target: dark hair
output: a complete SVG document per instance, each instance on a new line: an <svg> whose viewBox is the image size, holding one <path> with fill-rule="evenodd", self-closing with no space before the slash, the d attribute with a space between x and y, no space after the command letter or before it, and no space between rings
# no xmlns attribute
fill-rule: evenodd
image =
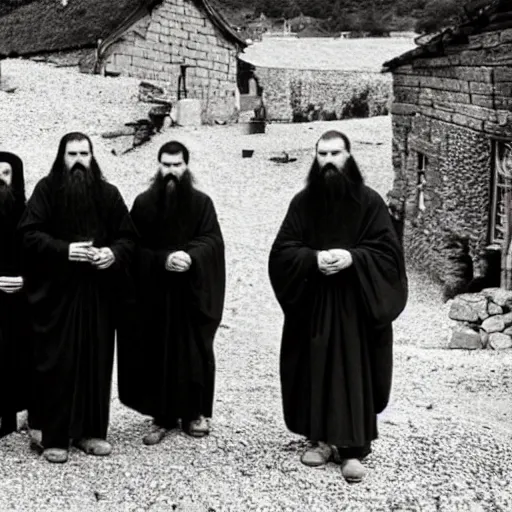
<svg viewBox="0 0 512 512"><path fill-rule="evenodd" d="M319 138L319 139L316 144L316 148L318 148L318 145L320 141L325 140L342 139L344 142L346 150L350 153L351 149L351 145L349 140L347 136L341 132L340 132L336 130L330 130L326 132Z"/></svg>
<svg viewBox="0 0 512 512"><path fill-rule="evenodd" d="M93 155L93 147L92 142L88 136L80 132L71 132L62 137L60 141L58 150L56 158L53 164L51 169L50 174L55 176L61 174L64 164L64 158L66 150L67 145L69 142L87 140L89 144L91 155Z"/></svg>
<svg viewBox="0 0 512 512"><path fill-rule="evenodd" d="M185 164L188 164L189 160L189 152L185 145L177 141L173 140L166 143L160 148L158 155L158 160L160 163L162 154L166 153L172 155L182 153Z"/></svg>

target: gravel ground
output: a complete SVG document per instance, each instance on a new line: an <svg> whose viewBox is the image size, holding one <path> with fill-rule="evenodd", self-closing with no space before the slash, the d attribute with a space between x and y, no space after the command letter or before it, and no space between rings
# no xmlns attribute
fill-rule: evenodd
<svg viewBox="0 0 512 512"><path fill-rule="evenodd" d="M214 198L226 241L227 261L227 293L224 319L216 340L217 385L212 434L197 441L175 431L158 446L147 448L140 441L151 420L120 405L114 384L109 439L115 447L111 458L95 459L73 449L69 462L61 466L49 465L29 450L25 431L0 441L0 510L37 511L63 510L128 511L314 510L387 511L512 511L512 443L511 352L471 352L447 350L447 306L441 303L440 290L423 276L410 270L410 303L395 324L395 377L391 403L380 419L380 437L366 463L371 472L362 484L349 486L342 479L339 467L333 463L322 469L308 469L298 461L305 441L287 431L282 418L278 365L282 317L267 278L267 254L291 197L302 185L312 157L314 142L323 131L334 127L345 131L353 141L353 151L371 186L383 194L392 186L390 118L269 126L266 135L241 135L239 127L168 128L146 145L122 156L114 156L130 145L130 139L102 140L101 133L146 115L149 106L136 102L138 80L79 75L75 70L16 60L2 61L2 77L18 89L12 94L0 93L0 149L16 151L25 160L28 193L50 167L61 135L77 128L92 135L97 157L108 179L119 187L129 206L154 173L157 149L173 136L189 144L198 185ZM285 149L298 161L282 166L268 160ZM241 159L241 149L255 149L253 158Z"/></svg>

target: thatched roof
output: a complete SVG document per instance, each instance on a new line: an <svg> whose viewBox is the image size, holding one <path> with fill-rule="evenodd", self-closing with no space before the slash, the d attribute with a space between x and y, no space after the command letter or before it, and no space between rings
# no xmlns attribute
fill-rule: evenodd
<svg viewBox="0 0 512 512"><path fill-rule="evenodd" d="M62 0L37 0L29 4L19 7L0 18L0 55L8 56L15 55L27 55L91 47L95 47L100 39L104 40L122 27L130 26L160 4L164 0L68 0L64 7ZM221 14L206 0L191 0L199 6L228 39L245 46L245 42L241 40Z"/></svg>
<svg viewBox="0 0 512 512"><path fill-rule="evenodd" d="M420 36L416 40L418 47L388 61L383 64L382 72L387 72L410 63L419 58L433 58L442 56L446 54L446 49L452 45L462 45L468 41L468 36L487 32L512 28L512 0L474 0L465 5L467 21L457 26L448 28L436 34Z"/></svg>

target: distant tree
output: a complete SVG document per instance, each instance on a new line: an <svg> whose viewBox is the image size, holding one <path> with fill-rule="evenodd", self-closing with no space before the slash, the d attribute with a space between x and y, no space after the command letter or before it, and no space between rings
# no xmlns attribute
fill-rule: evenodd
<svg viewBox="0 0 512 512"><path fill-rule="evenodd" d="M418 33L433 33L447 27L461 22L464 18L464 13L463 8L458 0L428 0L421 17L417 22L415 28Z"/></svg>

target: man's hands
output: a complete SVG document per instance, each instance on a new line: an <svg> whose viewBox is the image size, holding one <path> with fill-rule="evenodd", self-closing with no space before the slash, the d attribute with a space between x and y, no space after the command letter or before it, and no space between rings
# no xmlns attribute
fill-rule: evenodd
<svg viewBox="0 0 512 512"><path fill-rule="evenodd" d="M108 247L96 248L92 247L90 250L90 263L98 269L105 269L109 267L113 264L115 260L115 256L112 250Z"/></svg>
<svg viewBox="0 0 512 512"><path fill-rule="evenodd" d="M69 244L69 260L77 262L90 262L89 256L90 250L92 246L92 241L88 241L84 242L77 242Z"/></svg>
<svg viewBox="0 0 512 512"><path fill-rule="evenodd" d="M19 276L14 277L6 276L0 276L0 291L7 293L15 293L21 290L23 286L23 277Z"/></svg>
<svg viewBox="0 0 512 512"><path fill-rule="evenodd" d="M69 244L69 260L77 262L86 262L91 264L98 269L105 269L111 266L115 260L115 256L110 248L106 247L99 248L93 247L91 240L86 242L77 242Z"/></svg>
<svg viewBox="0 0 512 512"><path fill-rule="evenodd" d="M186 252L182 251L177 251L169 254L166 261L165 268L167 271L182 272L188 271L192 263L191 257Z"/></svg>
<svg viewBox="0 0 512 512"><path fill-rule="evenodd" d="M344 249L331 249L329 250L319 251L317 254L317 261L320 272L327 276L332 275L352 265L353 261L350 252Z"/></svg>

